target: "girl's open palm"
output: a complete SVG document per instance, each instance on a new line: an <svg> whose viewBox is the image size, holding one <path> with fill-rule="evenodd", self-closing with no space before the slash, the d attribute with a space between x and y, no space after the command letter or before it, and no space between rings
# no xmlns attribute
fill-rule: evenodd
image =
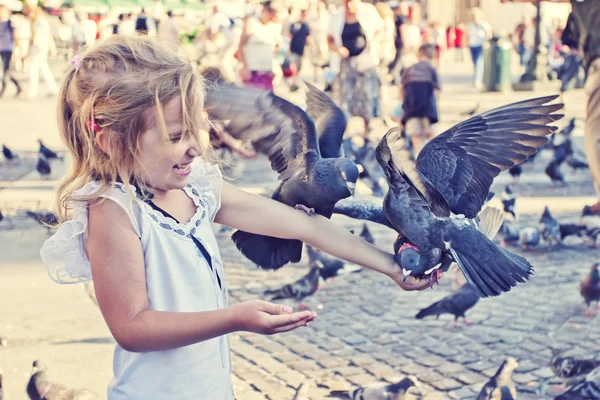
<svg viewBox="0 0 600 400"><path fill-rule="evenodd" d="M252 300L232 306L236 330L248 331L256 333L269 335L277 333L287 332L302 326L306 326L318 316L315 312L305 311L293 313L292 308L287 306L272 303L260 300Z"/></svg>

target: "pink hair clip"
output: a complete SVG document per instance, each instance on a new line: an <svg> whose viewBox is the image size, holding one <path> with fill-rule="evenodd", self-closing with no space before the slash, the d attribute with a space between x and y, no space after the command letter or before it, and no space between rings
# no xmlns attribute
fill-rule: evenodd
<svg viewBox="0 0 600 400"><path fill-rule="evenodd" d="M81 58L79 55L75 55L71 61L71 64L75 66L76 71L80 71L78 70L80 69L82 64L81 62Z"/></svg>
<svg viewBox="0 0 600 400"><path fill-rule="evenodd" d="M100 131L100 127L96 124L98 123L93 122L93 120L91 120L87 122L87 124L88 128L92 130L92 131L96 133Z"/></svg>

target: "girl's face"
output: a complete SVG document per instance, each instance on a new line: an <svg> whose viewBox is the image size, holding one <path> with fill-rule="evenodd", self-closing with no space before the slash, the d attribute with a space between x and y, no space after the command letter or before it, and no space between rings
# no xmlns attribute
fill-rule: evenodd
<svg viewBox="0 0 600 400"><path fill-rule="evenodd" d="M141 135L139 144L140 150L138 161L137 173L146 185L154 189L155 194L185 187L188 182L188 177L191 171L191 164L195 157L201 153L196 141L191 134L182 132L183 128L183 122L180 97L168 102L164 108L164 115L168 136L167 138L161 132L159 124L150 115L146 116L149 129ZM181 139L183 133L185 138Z"/></svg>

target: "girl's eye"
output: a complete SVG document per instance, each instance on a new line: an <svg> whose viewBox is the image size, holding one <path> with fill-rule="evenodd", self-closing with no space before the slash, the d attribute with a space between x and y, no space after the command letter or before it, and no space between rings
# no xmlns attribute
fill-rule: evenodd
<svg viewBox="0 0 600 400"><path fill-rule="evenodd" d="M176 135L178 136L174 136L170 137L170 141L173 143L177 143L181 141L182 137L182 135Z"/></svg>

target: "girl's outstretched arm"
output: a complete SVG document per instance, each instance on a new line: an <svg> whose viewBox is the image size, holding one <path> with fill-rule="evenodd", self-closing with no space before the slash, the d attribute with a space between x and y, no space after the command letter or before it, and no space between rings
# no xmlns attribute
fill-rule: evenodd
<svg viewBox="0 0 600 400"><path fill-rule="evenodd" d="M352 234L348 230L317 214L309 217L305 213L283 204L262 196L251 194L236 188L228 183L224 183L221 195L221 207L215 218L215 222L248 232L269 236L287 239L298 239L333 256L365 267L389 276L401 287L406 290L420 290L430 287L429 280L416 278L411 275L405 282L400 268L395 262L392 255L372 245L360 238Z"/></svg>

